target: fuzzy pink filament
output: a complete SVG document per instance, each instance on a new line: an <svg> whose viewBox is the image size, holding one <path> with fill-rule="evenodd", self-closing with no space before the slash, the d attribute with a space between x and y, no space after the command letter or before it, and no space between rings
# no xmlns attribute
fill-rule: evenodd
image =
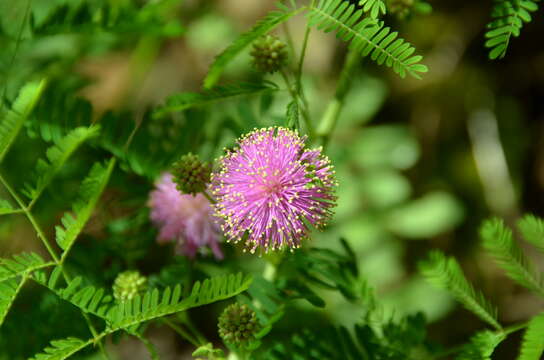
<svg viewBox="0 0 544 360"><path fill-rule="evenodd" d="M259 247L267 251L286 247L295 248L299 247L302 239L308 237L310 226L317 227L323 226L332 214L331 208L335 206L334 190L337 185L333 168L328 158L321 153L321 149L305 149L305 137L300 137L298 133L282 127L265 128L258 129L242 137L238 142L238 147L220 158L220 170L212 174L211 191L217 202L214 206L218 217L223 220L221 227L229 241L238 242L243 240L252 253Z"/></svg>

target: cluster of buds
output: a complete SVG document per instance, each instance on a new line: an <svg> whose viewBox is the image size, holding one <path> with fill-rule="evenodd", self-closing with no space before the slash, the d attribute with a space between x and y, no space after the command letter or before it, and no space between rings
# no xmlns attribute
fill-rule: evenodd
<svg viewBox="0 0 544 360"><path fill-rule="evenodd" d="M173 180L176 185L176 187L181 193L195 195L205 191L208 183L210 182L211 166L207 163L200 160L198 156L191 153L182 156L178 161L173 164L172 172Z"/></svg>
<svg viewBox="0 0 544 360"><path fill-rule="evenodd" d="M250 54L253 58L253 64L258 71L265 73L273 73L279 70L286 65L288 55L286 45L276 37L269 35L267 35L260 38L253 43L253 49Z"/></svg>
<svg viewBox="0 0 544 360"><path fill-rule="evenodd" d="M218 322L219 333L224 342L240 348L244 348L250 343L255 340L255 334L262 329L256 317L256 313L245 304L234 303L228 306L219 317L219 324Z"/></svg>
<svg viewBox="0 0 544 360"><path fill-rule="evenodd" d="M147 287L147 281L146 277L142 276L138 271L126 271L119 274L115 280L113 286L113 293L116 300L121 302L131 300L137 295L141 294L146 291Z"/></svg>

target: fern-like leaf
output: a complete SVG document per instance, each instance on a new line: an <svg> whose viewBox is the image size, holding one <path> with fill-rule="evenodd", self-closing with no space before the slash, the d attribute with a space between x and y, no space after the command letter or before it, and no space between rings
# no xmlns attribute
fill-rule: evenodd
<svg viewBox="0 0 544 360"><path fill-rule="evenodd" d="M419 269L429 282L436 286L447 290L470 311L475 314L483 320L497 329L502 329L497 320L497 309L487 301L482 293L476 291L473 287L467 280L464 275L461 268L455 259L451 257L446 257L441 251L432 251L428 259L419 263Z"/></svg>
<svg viewBox="0 0 544 360"><path fill-rule="evenodd" d="M209 70L207 75L204 80L204 86L206 89L210 89L215 86L226 66L240 53L249 45L261 36L267 33L296 14L300 10L292 10L282 5L280 10L275 10L267 14L268 15L256 23L254 27L247 32L242 34L221 53L216 57Z"/></svg>
<svg viewBox="0 0 544 360"><path fill-rule="evenodd" d="M75 202L72 208L73 214L69 213L65 213L61 220L63 226L56 226L56 240L58 244L64 251L60 262L63 261L80 233L89 219L109 179L115 164L115 159L111 159L106 166L96 162L91 169L89 174L83 181L80 189L78 198Z"/></svg>
<svg viewBox="0 0 544 360"><path fill-rule="evenodd" d="M0 282L0 326L2 325L6 316L10 309L12 304L22 287L25 283L27 279L26 277L22 277L22 278L6 280L7 281Z"/></svg>
<svg viewBox="0 0 544 360"><path fill-rule="evenodd" d="M349 47L364 56L370 55L371 59L380 65L384 64L388 67L392 67L395 73L399 74L403 78L408 74L420 79L419 73L424 73L428 71L426 66L419 63L423 57L419 55L413 55L415 48L403 39L398 37L398 32L392 32L390 28L370 17L362 18L362 10L356 10L355 6L341 0L321 0L317 6L311 7L308 16L310 26L314 26L326 32L336 31L336 36L349 43Z"/></svg>
<svg viewBox="0 0 544 360"><path fill-rule="evenodd" d="M0 215L10 214L16 212L18 212L18 210L13 208L13 206L8 201L4 199L0 199Z"/></svg>
<svg viewBox="0 0 544 360"><path fill-rule="evenodd" d="M359 6L362 7L364 12L366 12L370 11L370 14L371 18L377 19L380 15L385 15L386 13L386 8L385 1L383 0L360 0L359 2Z"/></svg>
<svg viewBox="0 0 544 360"><path fill-rule="evenodd" d="M22 88L11 109L4 112L0 115L2 119L0 123L0 162L2 161L23 125L26 119L32 111L39 99L45 87L45 81L29 82Z"/></svg>
<svg viewBox="0 0 544 360"><path fill-rule="evenodd" d="M225 86L218 86L200 93L189 92L176 94L167 98L165 104L157 109L154 114L155 117L160 117L172 112L176 112L183 111L190 108L208 105L220 101L232 98L251 95L278 90L277 85L271 82L265 82L256 84L247 83Z"/></svg>
<svg viewBox="0 0 544 360"><path fill-rule="evenodd" d="M84 341L80 339L71 337L65 339L59 340L55 340L51 341L50 345L44 349L42 353L37 354L28 360L62 360L67 359L74 354L92 343L92 340Z"/></svg>
<svg viewBox="0 0 544 360"><path fill-rule="evenodd" d="M463 347L461 351L455 360L491 360L491 356L496 348L506 337L504 333L500 332L494 332L487 330L478 333L471 338L469 343Z"/></svg>
<svg viewBox="0 0 544 360"><path fill-rule="evenodd" d="M484 247L491 253L498 263L500 267L504 269L510 278L539 295L544 295L544 289L540 277L531 262L526 258L521 249L514 240L511 230L505 226L502 220L496 218L486 221L482 226L480 232L483 242Z"/></svg>
<svg viewBox="0 0 544 360"><path fill-rule="evenodd" d="M31 199L31 205L36 201L44 190L51 182L56 175L61 169L69 158L83 142L91 138L98 135L99 130L99 126L92 126L88 128L84 127L79 127L73 130L46 151L46 160L39 158L34 175L36 181L35 185L25 184L25 189L21 192Z"/></svg>
<svg viewBox="0 0 544 360"><path fill-rule="evenodd" d="M45 267L51 266L55 263L49 262L45 262L37 253L20 253L22 254L15 255L10 259L0 259L0 282L1 282L20 276L31 274L32 272Z"/></svg>
<svg viewBox="0 0 544 360"><path fill-rule="evenodd" d="M532 215L526 215L518 221L517 225L525 240L537 247L542 251L544 251L544 221L540 218L538 218Z"/></svg>
<svg viewBox="0 0 544 360"><path fill-rule="evenodd" d="M544 352L544 312L532 318L527 329L524 334L521 347L520 354L517 360L537 360L541 359Z"/></svg>
<svg viewBox="0 0 544 360"><path fill-rule="evenodd" d="M487 26L488 30L485 35L487 39L485 46L490 49L489 58L492 59L501 58L505 56L507 49L512 37L518 37L522 28L524 23L531 22L532 18L530 13L538 10L537 0L495 0L491 14L492 21Z"/></svg>
<svg viewBox="0 0 544 360"><path fill-rule="evenodd" d="M181 299L181 286L177 285L172 289L168 287L161 293L158 289L148 292L142 297L138 296L129 301L121 303L111 308L107 315L110 325L111 331L115 331L118 329L126 329L147 321L218 301L233 297L248 289L252 281L251 277L245 277L240 273L236 275L220 276L207 279L202 282L196 282L193 287L189 296L185 299Z"/></svg>

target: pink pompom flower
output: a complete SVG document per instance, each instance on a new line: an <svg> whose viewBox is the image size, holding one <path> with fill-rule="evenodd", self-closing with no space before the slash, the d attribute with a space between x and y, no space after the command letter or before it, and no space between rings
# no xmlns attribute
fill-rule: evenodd
<svg viewBox="0 0 544 360"><path fill-rule="evenodd" d="M151 192L148 204L151 209L150 215L152 222L160 229L157 240L161 243L173 241L177 242L176 251L193 259L199 250L205 247L210 247L216 259L222 259L223 255L219 246L220 230L213 216L213 210L208 199L200 193L195 196L181 193L177 190L170 173L164 173L156 183L156 188Z"/></svg>
<svg viewBox="0 0 544 360"><path fill-rule="evenodd" d="M238 140L238 146L220 159L220 169L212 174L211 191L217 202L214 206L217 215L221 220L221 227L228 241L238 242L243 240L250 251L254 252L258 247L267 251L288 247L292 249L300 246L301 240L309 236L310 226L321 227L330 219L336 199L334 192L337 185L333 168L328 158L322 154L321 149L305 149L305 137L300 137L297 132L281 127L272 127L263 129L257 129Z"/></svg>

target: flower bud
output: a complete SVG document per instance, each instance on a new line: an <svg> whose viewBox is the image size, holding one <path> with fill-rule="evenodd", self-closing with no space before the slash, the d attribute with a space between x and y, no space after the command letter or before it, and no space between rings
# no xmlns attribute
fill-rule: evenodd
<svg viewBox="0 0 544 360"><path fill-rule="evenodd" d="M234 303L228 306L219 317L219 333L224 342L239 347L246 347L251 341L255 340L255 334L261 330L261 327L256 317L256 313L245 304Z"/></svg>
<svg viewBox="0 0 544 360"><path fill-rule="evenodd" d="M173 176L173 180L176 185L176 187L181 193L195 195L206 190L207 185L210 181L211 168L209 164L201 161L198 156L191 153L182 156L178 161L174 163L172 171Z"/></svg>
<svg viewBox="0 0 544 360"><path fill-rule="evenodd" d="M119 274L115 280L113 286L113 293L115 299L121 302L133 299L137 295L143 293L147 288L147 281L146 277L142 276L138 271L126 271Z"/></svg>
<svg viewBox="0 0 544 360"><path fill-rule="evenodd" d="M253 43L253 49L251 52L253 59L253 64L258 71L266 73L273 73L279 70L286 65L288 55L285 43L284 43L275 36L267 35L260 38Z"/></svg>

